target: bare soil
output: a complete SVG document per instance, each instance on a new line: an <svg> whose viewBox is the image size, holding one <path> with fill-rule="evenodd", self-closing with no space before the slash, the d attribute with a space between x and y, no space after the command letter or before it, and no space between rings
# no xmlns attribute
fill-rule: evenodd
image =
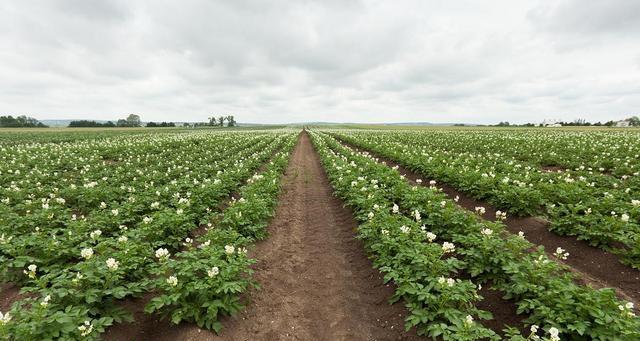
<svg viewBox="0 0 640 341"><path fill-rule="evenodd" d="M408 340L419 340L414 331L405 332L403 327L406 310L401 304L389 305L388 300L394 292L393 286L383 284L382 275L372 267L370 260L366 257L363 245L355 238L357 225L351 213L340 200L334 197L326 176L307 134L302 133L285 174L283 191L279 201L275 217L268 228L269 238L256 244L250 251L251 256L257 259L255 278L263 288L251 292L248 297L249 305L238 317L223 319L224 328L219 336L190 324L172 325L167 321L159 321L152 316L136 316L136 322L111 328L106 338L110 340Z"/></svg>
<svg viewBox="0 0 640 341"><path fill-rule="evenodd" d="M0 312L6 312L11 308L12 304L21 298L20 289L13 284L7 283L3 283L5 284L0 284Z"/></svg>

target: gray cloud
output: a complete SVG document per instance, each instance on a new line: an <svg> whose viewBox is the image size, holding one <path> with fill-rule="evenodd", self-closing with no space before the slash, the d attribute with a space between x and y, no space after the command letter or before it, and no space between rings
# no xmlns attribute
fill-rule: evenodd
<svg viewBox="0 0 640 341"><path fill-rule="evenodd" d="M28 113L40 118L77 118L116 119L129 112L138 112L147 120L202 120L212 113L233 112L244 122L337 121L379 122L404 121L462 122L537 121L547 118L606 120L620 118L639 109L640 101L640 48L636 41L640 26L632 14L640 12L637 1L585 2L570 0L556 2L515 0L486 3L469 0L453 2L433 1L250 1L152 1L45 0L0 3L0 113Z"/></svg>

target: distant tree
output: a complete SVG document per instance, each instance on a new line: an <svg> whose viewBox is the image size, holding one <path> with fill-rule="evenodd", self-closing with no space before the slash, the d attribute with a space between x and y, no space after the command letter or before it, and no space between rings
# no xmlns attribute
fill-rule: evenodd
<svg viewBox="0 0 640 341"><path fill-rule="evenodd" d="M610 127L615 125L615 122L611 120L612 121L609 121L605 123L604 122L604 126L608 126Z"/></svg>
<svg viewBox="0 0 640 341"><path fill-rule="evenodd" d="M186 128L186 127L190 127L190 124L185 122L185 124L184 122L182 126Z"/></svg>
<svg viewBox="0 0 640 341"><path fill-rule="evenodd" d="M208 118L209 120L209 124L210 126L214 126L217 125L216 119L215 116L212 116Z"/></svg>
<svg viewBox="0 0 640 341"><path fill-rule="evenodd" d="M640 126L640 118L637 116L632 116L632 117L628 119L630 126L632 126L636 127Z"/></svg>
<svg viewBox="0 0 640 341"><path fill-rule="evenodd" d="M223 116L219 116L218 119L218 125L221 127L225 126L224 125L225 118Z"/></svg>
<svg viewBox="0 0 640 341"><path fill-rule="evenodd" d="M134 114L130 114L126 119L126 120L130 127L140 127L141 125L141 119L139 115Z"/></svg>
<svg viewBox="0 0 640 341"><path fill-rule="evenodd" d="M227 125L228 127L232 127L236 126L236 122L233 115L228 115L227 117L226 115Z"/></svg>
<svg viewBox="0 0 640 341"><path fill-rule="evenodd" d="M0 116L0 127L32 127L43 128L48 127L34 118L23 115L15 117L9 115L7 116Z"/></svg>

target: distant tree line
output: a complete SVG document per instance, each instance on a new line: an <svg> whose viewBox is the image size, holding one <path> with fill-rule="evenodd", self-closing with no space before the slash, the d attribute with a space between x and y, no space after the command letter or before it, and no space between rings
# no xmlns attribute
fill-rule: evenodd
<svg viewBox="0 0 640 341"><path fill-rule="evenodd" d="M224 127L226 121L228 127L232 127L237 126L237 123L233 115L228 115L226 116L217 116L219 117L212 116L208 118L210 120L207 122L200 122L195 124L195 126L213 126Z"/></svg>
<svg viewBox="0 0 640 341"><path fill-rule="evenodd" d="M81 120L71 121L68 126L73 128L82 127L141 127L141 120L139 115L131 114L125 119L120 119L115 123L111 121L104 123L99 122L92 120Z"/></svg>
<svg viewBox="0 0 640 341"><path fill-rule="evenodd" d="M612 120L603 123L601 122L596 122L594 123L588 122L584 119L576 119L576 120L568 122L559 121L554 123L559 125L566 126L606 126L610 127L614 126L618 123ZM499 123L491 126L498 127L535 127L537 126L542 127L545 125L543 123L537 124L531 123L519 124L511 124L507 121L499 122ZM640 118L637 116L633 116L629 118L622 121L628 121L630 126L640 127Z"/></svg>
<svg viewBox="0 0 640 341"><path fill-rule="evenodd" d="M24 128L31 127L44 128L48 127L48 126L38 121L37 119L23 115L15 117L9 115L7 116L0 116L0 127L7 128Z"/></svg>
<svg viewBox="0 0 640 341"><path fill-rule="evenodd" d="M75 121L71 121L68 126L69 127L73 128L84 127L116 127L116 124L111 121L105 122L107 123L102 123L91 120L77 120Z"/></svg>
<svg viewBox="0 0 640 341"><path fill-rule="evenodd" d="M163 123L148 122L146 125L146 127L176 127L175 123L171 122L161 122Z"/></svg>

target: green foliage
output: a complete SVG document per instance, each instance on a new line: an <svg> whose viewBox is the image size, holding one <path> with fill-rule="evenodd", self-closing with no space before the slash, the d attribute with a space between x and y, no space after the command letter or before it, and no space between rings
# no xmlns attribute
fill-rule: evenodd
<svg viewBox="0 0 640 341"><path fill-rule="evenodd" d="M120 308L122 300L153 291L171 296L171 303L155 309L176 321L180 319L195 321L208 328L217 328L216 316L196 311L192 304L201 306L213 296L222 300L218 307L207 306L210 312L215 309L230 314L239 308L238 294L246 290L251 282L248 278L250 262L243 253L233 257L220 257L220 248L229 243L244 245L253 239L234 232L234 225L219 231L208 248L187 247L183 244L190 232L218 217L220 205L234 191L250 191L240 188L246 180L257 187L255 171L279 149L291 150L295 134L250 132L246 133L212 133L161 135L146 134L99 140L81 140L60 145L34 144L3 147L5 163L0 164L0 181L8 185L0 190L0 282L10 281L21 287L25 298L15 303L9 312L13 319L2 326L3 332L16 340L45 339L79 339L79 334L86 333L87 338L97 338L106 326L132 318ZM216 283L200 283L201 265L224 264ZM276 184L289 153L279 152L277 163L272 161L268 179ZM178 274L183 292L175 292L161 282L169 271ZM165 249L177 258L158 265L157 249ZM257 194L276 196L279 186L270 183L260 186L266 190ZM263 227L270 214L248 214L261 220L253 223ZM265 206L257 206L258 211L265 212Z"/></svg>

